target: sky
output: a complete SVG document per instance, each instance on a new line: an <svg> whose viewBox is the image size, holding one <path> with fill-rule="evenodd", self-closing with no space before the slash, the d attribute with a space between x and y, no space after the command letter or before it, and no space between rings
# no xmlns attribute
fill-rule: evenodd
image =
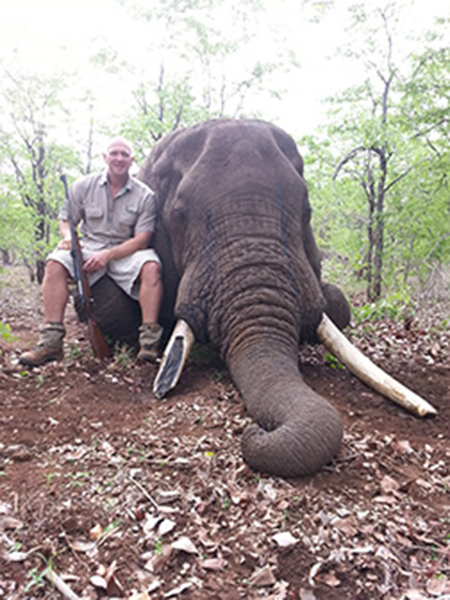
<svg viewBox="0 0 450 600"><path fill-rule="evenodd" d="M65 69L76 69L88 79L91 75L88 59L97 46L99 39L119 45L129 54L133 49L139 57L145 55L146 36L143 29L129 18L125 10L113 0L78 0L74 3L60 0L13 0L2 6L0 25L0 58L7 65L14 61L14 49L18 50L22 61L28 68L52 72ZM274 49L271 39L275 30L294 49L300 60L300 68L294 79L287 74L280 75L280 87L283 91L283 101L266 105L267 114L274 117L282 127L294 121L298 133L311 133L323 112L321 100L346 86L356 83L363 75L336 56L336 49L347 41L345 30L345 9L353 0L335 0L335 9L327 12L320 25L300 20L299 7L318 3L313 0L281 0L272 3L270 12L258 25L258 38L253 45L254 57L242 56L243 63L256 57L269 58ZM430 26L435 15L450 17L450 0L410 0L405 29L419 31ZM102 90L105 113L120 111L121 91L116 86ZM152 57L144 56L147 61Z"/></svg>

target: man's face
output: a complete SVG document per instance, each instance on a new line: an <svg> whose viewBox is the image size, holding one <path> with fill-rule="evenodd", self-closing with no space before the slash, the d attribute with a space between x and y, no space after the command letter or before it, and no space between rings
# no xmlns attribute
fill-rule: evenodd
<svg viewBox="0 0 450 600"><path fill-rule="evenodd" d="M103 155L105 161L108 166L108 171L112 176L122 177L128 174L128 172L134 160L130 148L122 142L118 141L112 143L108 148L106 153Z"/></svg>

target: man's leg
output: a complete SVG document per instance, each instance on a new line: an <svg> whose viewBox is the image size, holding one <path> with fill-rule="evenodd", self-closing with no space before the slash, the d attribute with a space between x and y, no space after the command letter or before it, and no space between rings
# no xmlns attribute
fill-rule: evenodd
<svg viewBox="0 0 450 600"><path fill-rule="evenodd" d="M154 362L158 356L159 346L162 334L162 328L158 322L158 316L162 300L163 291L159 265L155 262L146 262L143 266L140 275L140 280L139 301L142 313L142 323L139 337L140 349L137 360Z"/></svg>
<svg viewBox="0 0 450 600"><path fill-rule="evenodd" d="M139 303L142 311L142 319L143 323L157 323L163 292L159 266L156 262L146 262L143 266L140 275Z"/></svg>
<svg viewBox="0 0 450 600"><path fill-rule="evenodd" d="M67 279L69 275L63 265L58 262L50 259L46 264L45 273L43 283L43 300L45 321L44 325L40 327L40 336L37 346L31 350L23 353L20 358L20 363L31 366L38 366L52 360L61 360L63 357L63 339L65 335L65 329L63 323L65 310L69 296Z"/></svg>
<svg viewBox="0 0 450 600"><path fill-rule="evenodd" d="M68 273L62 264L53 260L49 260L46 264L45 273L43 283L43 298L44 314L46 322L58 322L62 323L64 319L64 315L69 296L68 285Z"/></svg>

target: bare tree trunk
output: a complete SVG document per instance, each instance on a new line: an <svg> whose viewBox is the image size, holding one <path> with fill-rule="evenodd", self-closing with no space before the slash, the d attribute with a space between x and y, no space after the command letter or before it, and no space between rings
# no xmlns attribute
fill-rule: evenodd
<svg viewBox="0 0 450 600"><path fill-rule="evenodd" d="M375 249L374 262L373 285L373 300L380 299L382 288L383 259L384 237L384 214L385 192L385 185L387 173L387 164L385 147L378 150L380 166L380 175L377 188L376 212L375 223Z"/></svg>
<svg viewBox="0 0 450 600"><path fill-rule="evenodd" d="M45 260L41 259L37 259L35 267L37 283L42 284L44 276L45 270Z"/></svg>

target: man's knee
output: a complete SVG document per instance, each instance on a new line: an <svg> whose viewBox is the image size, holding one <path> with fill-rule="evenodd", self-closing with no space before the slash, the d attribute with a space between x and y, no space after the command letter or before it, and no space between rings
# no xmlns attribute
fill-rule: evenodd
<svg viewBox="0 0 450 600"><path fill-rule="evenodd" d="M141 270L140 279L141 277L141 282L146 282L152 285L159 285L161 281L160 265L156 262L146 262L143 266Z"/></svg>
<svg viewBox="0 0 450 600"><path fill-rule="evenodd" d="M44 280L50 281L63 280L67 280L69 274L64 266L59 262L51 259L47 261L45 267L45 273Z"/></svg>

